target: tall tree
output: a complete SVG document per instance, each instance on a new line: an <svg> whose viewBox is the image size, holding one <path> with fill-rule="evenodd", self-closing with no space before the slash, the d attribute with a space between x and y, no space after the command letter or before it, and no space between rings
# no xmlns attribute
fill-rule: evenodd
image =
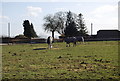
<svg viewBox="0 0 120 81"><path fill-rule="evenodd" d="M65 23L67 18L66 17L66 12L63 12L62 11L55 13L55 14L57 21L58 23L59 21L59 26L57 30L58 33L62 35L63 34L64 34Z"/></svg>
<svg viewBox="0 0 120 81"><path fill-rule="evenodd" d="M45 31L49 31L52 32L52 36L54 40L54 33L57 29L57 26L55 25L56 21L55 23L54 16L52 15L46 15L48 16L44 17L45 23L43 24Z"/></svg>
<svg viewBox="0 0 120 81"><path fill-rule="evenodd" d="M83 21L83 16L80 12L80 14L78 14L77 25L77 26L79 33L80 36L86 36L88 32L86 27L85 24L84 19Z"/></svg>
<svg viewBox="0 0 120 81"><path fill-rule="evenodd" d="M32 37L38 37L34 29L34 27L32 23L31 24L31 29Z"/></svg>
<svg viewBox="0 0 120 81"><path fill-rule="evenodd" d="M31 29L30 24L28 20L25 20L23 24L24 30L23 34L24 32L24 36L29 37L27 38L31 38L31 30L30 32Z"/></svg>
<svg viewBox="0 0 120 81"><path fill-rule="evenodd" d="M76 36L78 35L78 33L76 25L75 20L71 11L67 12L67 14L66 27L64 31L65 33L66 38L67 37Z"/></svg>
<svg viewBox="0 0 120 81"><path fill-rule="evenodd" d="M28 20L26 20L23 22L24 32L23 31L24 35L25 36L29 38L33 38L38 36L37 35L35 31L34 30L32 22L31 25Z"/></svg>
<svg viewBox="0 0 120 81"><path fill-rule="evenodd" d="M45 18L44 16L45 23L43 24L45 31L49 31L52 32L52 36L54 40L54 32L58 31L56 32L61 33L63 32L64 24L64 12L58 12L53 15L51 15L51 14L46 16Z"/></svg>

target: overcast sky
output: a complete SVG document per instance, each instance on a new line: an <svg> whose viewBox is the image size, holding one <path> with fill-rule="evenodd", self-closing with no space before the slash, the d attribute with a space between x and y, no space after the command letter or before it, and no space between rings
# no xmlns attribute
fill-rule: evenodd
<svg viewBox="0 0 120 81"><path fill-rule="evenodd" d="M36 31L37 35L42 37L46 37L52 34L50 33L52 32L46 32L43 30L43 26L42 26L44 22L43 18L48 14L53 14L59 11L69 11L73 12L77 14L82 13L89 33L90 35L91 31L90 33L91 28L90 30L91 27L90 24L93 23L93 34L96 34L98 30L100 30L107 29L105 30L114 29L118 29L118 0L35 0L22 0L18 1L14 0L4 0L0 5L1 7L0 12L3 12L1 13L0 14L0 27L2 31L2 33L0 33L0 37L2 35L6 36L8 35L7 31L9 30L7 29L9 21L11 25L11 36L13 37L20 34L23 34L24 30L22 25L24 20L28 20L33 23L35 31ZM59 34L56 33L55 36L57 37Z"/></svg>

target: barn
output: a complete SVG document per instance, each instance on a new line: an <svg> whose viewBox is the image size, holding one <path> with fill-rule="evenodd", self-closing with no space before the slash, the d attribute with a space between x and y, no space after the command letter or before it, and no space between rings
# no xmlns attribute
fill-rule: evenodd
<svg viewBox="0 0 120 81"><path fill-rule="evenodd" d="M120 31L118 30L99 30L97 33L97 38L120 38Z"/></svg>

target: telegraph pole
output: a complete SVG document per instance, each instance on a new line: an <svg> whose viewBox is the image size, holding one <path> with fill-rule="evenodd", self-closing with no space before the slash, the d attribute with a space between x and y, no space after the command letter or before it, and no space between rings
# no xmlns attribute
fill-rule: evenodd
<svg viewBox="0 0 120 81"><path fill-rule="evenodd" d="M91 35L92 37L93 27L93 23L91 23Z"/></svg>
<svg viewBox="0 0 120 81"><path fill-rule="evenodd" d="M8 36L10 39L10 23L8 23Z"/></svg>
<svg viewBox="0 0 120 81"><path fill-rule="evenodd" d="M10 23L8 23L8 44L9 46L10 38Z"/></svg>

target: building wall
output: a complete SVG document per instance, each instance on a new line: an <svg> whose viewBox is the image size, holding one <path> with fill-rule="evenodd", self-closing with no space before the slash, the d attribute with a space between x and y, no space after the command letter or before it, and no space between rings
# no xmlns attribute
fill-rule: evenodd
<svg viewBox="0 0 120 81"><path fill-rule="evenodd" d="M97 38L120 38L120 31L116 30L99 30L97 33Z"/></svg>

